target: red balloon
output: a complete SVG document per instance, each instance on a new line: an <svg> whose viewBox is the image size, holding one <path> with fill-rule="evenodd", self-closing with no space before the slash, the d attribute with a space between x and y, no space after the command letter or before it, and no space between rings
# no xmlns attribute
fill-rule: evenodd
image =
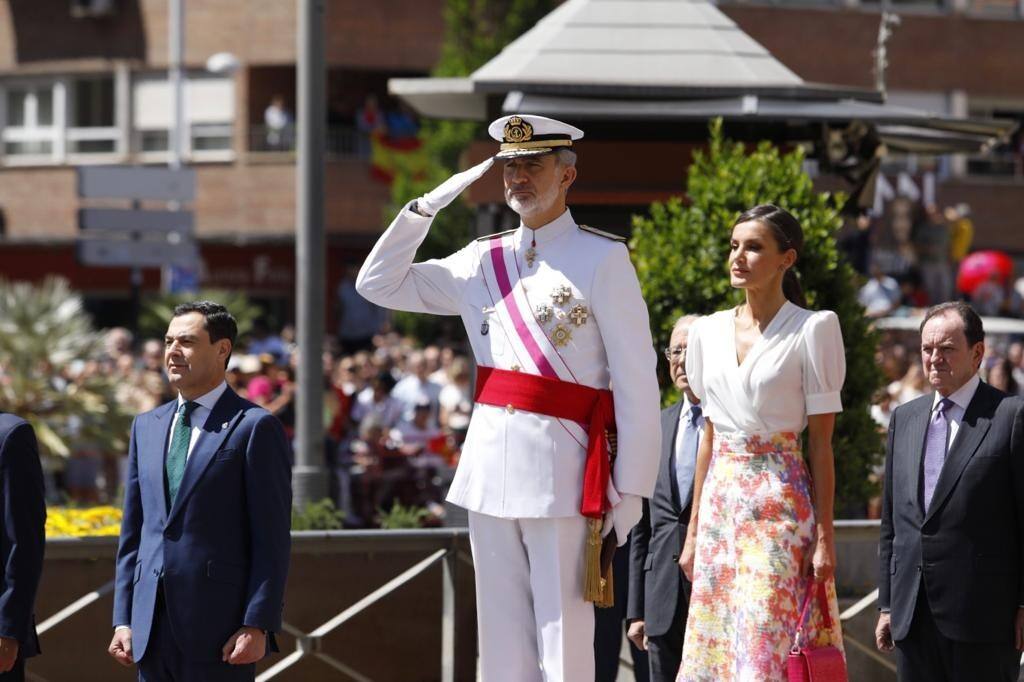
<svg viewBox="0 0 1024 682"><path fill-rule="evenodd" d="M1013 272L1013 261L1008 255L1000 251L989 250L971 253L961 262L957 278L957 289L971 296L977 287L982 283L991 279L993 273L997 273L1001 282L1005 285L1011 277Z"/></svg>

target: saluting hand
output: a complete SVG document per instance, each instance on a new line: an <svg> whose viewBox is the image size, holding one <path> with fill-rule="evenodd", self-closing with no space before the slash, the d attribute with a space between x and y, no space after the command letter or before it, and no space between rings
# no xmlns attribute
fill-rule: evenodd
<svg viewBox="0 0 1024 682"><path fill-rule="evenodd" d="M432 216L448 205L471 184L477 180L490 168L494 161L493 157L467 170L454 175L436 188L417 200L418 208L428 215Z"/></svg>

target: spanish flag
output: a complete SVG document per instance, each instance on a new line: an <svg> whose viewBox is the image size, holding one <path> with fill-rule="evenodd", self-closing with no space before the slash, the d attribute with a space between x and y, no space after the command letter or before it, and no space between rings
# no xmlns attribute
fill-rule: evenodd
<svg viewBox="0 0 1024 682"><path fill-rule="evenodd" d="M421 140L417 137L407 137L395 138L379 133L374 133L371 137L371 175L379 181L390 184L397 173L404 172L416 179L426 175L428 166L428 160Z"/></svg>

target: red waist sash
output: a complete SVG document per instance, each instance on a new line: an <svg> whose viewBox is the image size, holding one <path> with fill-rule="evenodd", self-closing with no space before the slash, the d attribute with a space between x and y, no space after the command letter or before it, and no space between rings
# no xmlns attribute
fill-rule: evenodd
<svg viewBox="0 0 1024 682"><path fill-rule="evenodd" d="M587 429L589 438L585 466L581 514L591 518L601 518L609 507L606 492L611 473L611 465L607 434L615 432L613 395L610 390L600 389L541 376L483 366L478 366L474 402L500 407L513 408L579 423Z"/></svg>

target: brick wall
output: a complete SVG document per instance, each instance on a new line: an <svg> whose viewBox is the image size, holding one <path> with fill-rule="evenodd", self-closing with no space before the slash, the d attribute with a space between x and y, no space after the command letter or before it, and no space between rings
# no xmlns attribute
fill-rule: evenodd
<svg viewBox="0 0 1024 682"><path fill-rule="evenodd" d="M901 22L889 44L888 87L894 89L947 91L961 88L971 95L1022 97L1024 93L1024 70L1009 65L1021 63L1021 47L1024 43L1024 21L980 18L959 14L918 15L902 12ZM874 86L872 51L875 47L880 16L878 12L852 9L786 9L777 7L724 4L719 7L744 30L787 66L807 81L866 87Z"/></svg>
<svg viewBox="0 0 1024 682"><path fill-rule="evenodd" d="M0 73L57 67L73 69L102 68L106 59L132 59L158 68L167 64L167 0L117 0L118 11L114 16L94 19L74 19L69 15L69 0L9 0L0 4ZM383 3L360 0L332 0L327 3L325 30L328 62L333 65L402 70L428 70L437 60L443 28L441 9L444 0L387 0ZM296 55L296 2L278 0L217 0L216 2L187 2L186 23L186 64L200 67L209 55L222 51L232 52L245 64L295 64Z"/></svg>

